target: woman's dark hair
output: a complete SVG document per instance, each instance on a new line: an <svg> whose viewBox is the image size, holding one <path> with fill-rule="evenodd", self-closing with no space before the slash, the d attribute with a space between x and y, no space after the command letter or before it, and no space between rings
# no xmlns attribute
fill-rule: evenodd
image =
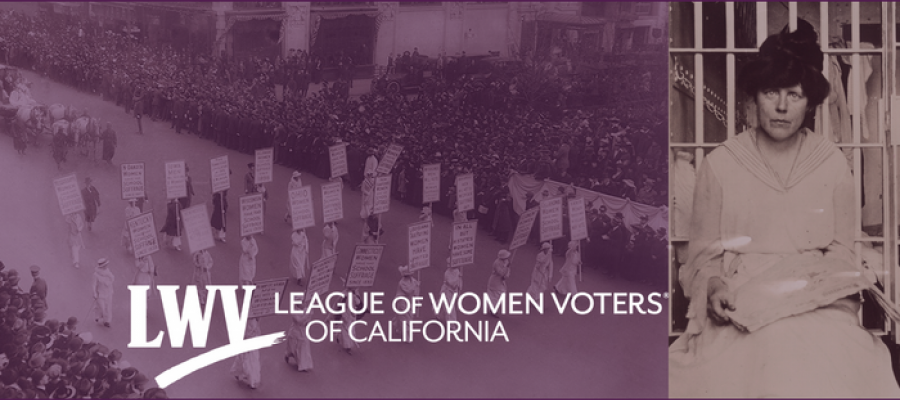
<svg viewBox="0 0 900 400"><path fill-rule="evenodd" d="M800 18L797 30L791 33L787 26L779 33L768 37L760 48L758 57L743 67L738 77L738 87L754 100L758 93L766 90L786 88L800 84L808 101L808 107L812 108L821 104L830 92L830 84L822 74L824 56L817 42L818 37L811 24Z"/></svg>

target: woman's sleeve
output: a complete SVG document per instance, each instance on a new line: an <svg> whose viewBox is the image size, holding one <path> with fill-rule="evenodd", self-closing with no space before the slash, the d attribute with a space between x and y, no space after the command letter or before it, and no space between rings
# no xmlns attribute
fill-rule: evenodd
<svg viewBox="0 0 900 400"><path fill-rule="evenodd" d="M721 217L723 198L722 189L707 159L701 166L698 176L694 194L693 210L690 230L689 255L688 262L679 269L679 282L687 297L691 300L687 315L689 322L686 333L699 333L705 326L707 318L707 287L709 278L723 275L723 247L721 243Z"/></svg>
<svg viewBox="0 0 900 400"><path fill-rule="evenodd" d="M831 243L827 248L825 252L828 257L844 259L851 263L855 263L854 250L854 235L859 229L854 227L854 186L853 178L848 167L843 163L844 157L841 158L843 166L838 183L835 187L833 195L834 214L834 237Z"/></svg>

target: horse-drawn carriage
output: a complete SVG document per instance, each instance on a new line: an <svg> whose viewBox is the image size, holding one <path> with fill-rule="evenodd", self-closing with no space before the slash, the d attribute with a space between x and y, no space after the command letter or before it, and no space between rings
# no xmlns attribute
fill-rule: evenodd
<svg viewBox="0 0 900 400"><path fill-rule="evenodd" d="M3 89L0 93L0 124L5 125L5 131L14 138L17 148L29 144L40 148L44 137L49 136L51 140L53 158L59 165L66 160L69 147L77 147L82 155L92 157L96 162L96 154L99 141L100 124L96 118L92 118L85 112L80 115L70 106L55 104L48 106L38 103L31 95L29 86L14 68L0 66L0 81L3 85Z"/></svg>
<svg viewBox="0 0 900 400"><path fill-rule="evenodd" d="M44 126L49 126L49 131L53 138L54 148L54 158L59 164L65 160L65 148L77 146L81 155L89 157L96 162L97 149L100 139L100 124L98 119L89 116L85 110L81 115L70 106L64 106L60 104L54 104L46 108Z"/></svg>

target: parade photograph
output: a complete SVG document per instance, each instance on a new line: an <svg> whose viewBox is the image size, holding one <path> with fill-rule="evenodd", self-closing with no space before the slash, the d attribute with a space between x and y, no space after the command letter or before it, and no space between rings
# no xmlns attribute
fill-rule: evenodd
<svg viewBox="0 0 900 400"><path fill-rule="evenodd" d="M675 398L895 398L900 396L898 356L900 350L897 266L898 262L897 146L900 123L896 117L900 71L898 67L897 4L872 2L688 3L671 3L670 80L670 193L673 256L669 275L672 293L669 358L669 396Z"/></svg>
<svg viewBox="0 0 900 400"><path fill-rule="evenodd" d="M0 398L661 398L669 395L669 276L670 162L683 154L669 151L670 124L669 3L651 2L0 2L0 153L0 255ZM856 362L884 362L888 350L874 340ZM825 170L802 166L810 176L850 171L832 159ZM818 233L802 240L804 252L832 239ZM760 226L794 212L746 217ZM809 192L799 202L831 200L821 192ZM782 248L795 241L786 233L770 240ZM839 236L852 261L853 237ZM701 171L697 184L714 184L711 173ZM810 219L813 230L835 223ZM883 145L883 136L871 132L869 141ZM866 192L866 202L890 203ZM704 240L714 241L712 228L703 230Z"/></svg>

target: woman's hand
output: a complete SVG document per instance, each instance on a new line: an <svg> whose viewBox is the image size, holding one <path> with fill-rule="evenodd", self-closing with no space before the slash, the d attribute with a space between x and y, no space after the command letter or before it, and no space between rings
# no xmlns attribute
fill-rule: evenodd
<svg viewBox="0 0 900 400"><path fill-rule="evenodd" d="M711 277L708 281L708 314L715 322L721 325L730 322L730 319L725 311L734 311L734 295L729 289L726 283L719 277Z"/></svg>

